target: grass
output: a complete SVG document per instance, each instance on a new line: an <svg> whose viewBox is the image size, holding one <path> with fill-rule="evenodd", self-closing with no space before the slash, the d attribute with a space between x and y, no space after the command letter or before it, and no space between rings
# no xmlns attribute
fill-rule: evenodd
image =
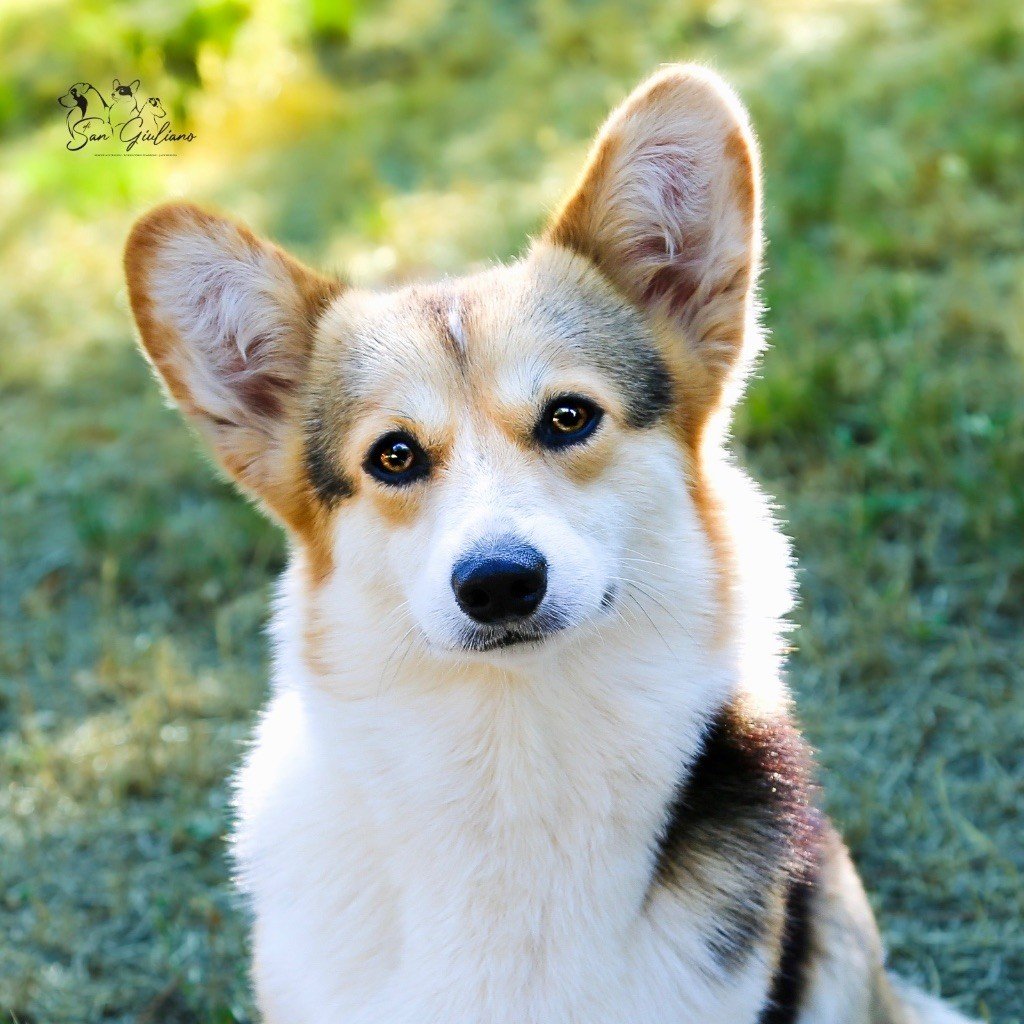
<svg viewBox="0 0 1024 1024"><path fill-rule="evenodd" d="M791 674L807 729L822 753L826 798L865 876L897 970L994 1022L1024 1021L1024 850L1020 842L1024 659L1024 22L1016 4L927 0L867 3L514 3L400 2L301 17L285 3L183 4L135 23L124 7L91 4L11 7L0 33L14 59L0 75L0 275L0 950L0 1015L28 1024L223 1024L254 1020L245 973L245 926L225 865L226 782L265 687L262 628L271 579L283 562L282 540L213 475L157 392L133 348L117 260L130 219L152 201L179 192L235 210L306 257L368 284L464 268L513 254L569 182L596 122L634 80L665 59L707 59L734 78L752 108L765 150L769 248L764 293L774 345L738 419L737 450L782 504L801 559L801 602ZM157 82L198 135L177 160L100 160L63 152L55 96L83 75L131 70ZM254 119L244 82L274 80Z"/></svg>

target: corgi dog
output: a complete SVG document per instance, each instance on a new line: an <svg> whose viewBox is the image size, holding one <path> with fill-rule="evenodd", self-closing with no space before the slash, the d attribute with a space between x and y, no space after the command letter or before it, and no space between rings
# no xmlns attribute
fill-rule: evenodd
<svg viewBox="0 0 1024 1024"><path fill-rule="evenodd" d="M762 343L755 296L762 248L759 155L746 111L719 77L700 67L670 66L639 86L607 120L570 195L520 260L467 278L374 293L320 275L232 221L183 203L159 207L135 224L125 250L130 302L145 351L171 397L229 475L287 531L291 557L275 602L273 690L237 783L234 857L254 915L253 972L261 1018L270 1024L953 1024L966 1018L887 975L877 928L846 849L815 803L812 757L795 724L783 676L782 630L792 591L791 555L762 495L725 453L728 417Z"/></svg>
<svg viewBox="0 0 1024 1024"><path fill-rule="evenodd" d="M140 112L137 95L140 82L139 78L128 84L122 84L118 79L114 79L112 84L111 101L108 110L108 119L111 129L116 135L124 125L137 118Z"/></svg>

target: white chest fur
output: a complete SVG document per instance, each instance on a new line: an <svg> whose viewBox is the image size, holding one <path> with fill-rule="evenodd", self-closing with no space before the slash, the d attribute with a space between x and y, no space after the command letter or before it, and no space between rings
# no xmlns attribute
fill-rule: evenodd
<svg viewBox="0 0 1024 1024"><path fill-rule="evenodd" d="M730 1002L744 986L733 977L728 996L716 983L696 922L677 903L645 901L651 878L654 843L681 767L694 755L705 706L720 698L726 684L717 667L692 654L690 671L633 643L628 657L604 647L598 677L591 658L579 657L569 672L543 671L528 680L461 678L388 688L377 696L350 702L295 684L278 692L261 723L255 745L239 781L238 861L257 916L257 979L271 1023L375 1021L630 1021L657 1005L660 1019L697 1019L709 1000ZM750 991L763 983L763 968L753 964Z"/></svg>

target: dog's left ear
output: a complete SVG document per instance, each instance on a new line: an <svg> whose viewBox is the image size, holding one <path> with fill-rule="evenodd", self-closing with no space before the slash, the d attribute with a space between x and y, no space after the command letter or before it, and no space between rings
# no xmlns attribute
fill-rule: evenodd
<svg viewBox="0 0 1024 1024"><path fill-rule="evenodd" d="M119 80L115 78L112 83L112 88L115 90L119 88L120 84Z"/></svg>
<svg viewBox="0 0 1024 1024"><path fill-rule="evenodd" d="M712 410L733 393L758 339L754 299L761 247L759 163L757 149L745 110L728 86L715 74L696 66L671 66L642 84L610 116L597 138L576 188L546 228L544 239L589 258L631 303L640 308L663 339L686 389L686 417L697 431Z"/></svg>
<svg viewBox="0 0 1024 1024"><path fill-rule="evenodd" d="M131 83L129 87L132 93L135 93L138 89L140 85L140 80L136 79Z"/></svg>

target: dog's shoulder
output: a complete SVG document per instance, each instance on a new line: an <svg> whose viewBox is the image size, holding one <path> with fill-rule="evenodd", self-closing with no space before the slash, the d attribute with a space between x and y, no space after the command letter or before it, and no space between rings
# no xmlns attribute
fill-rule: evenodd
<svg viewBox="0 0 1024 1024"><path fill-rule="evenodd" d="M815 766L811 750L785 707L770 714L753 710L736 698L723 705L707 722L699 754L681 779L666 813L656 848L652 889L682 894L700 893L717 922L707 939L709 951L726 971L746 961L752 950L778 931L780 906L786 916L799 917L819 856L824 825L816 804Z"/></svg>

